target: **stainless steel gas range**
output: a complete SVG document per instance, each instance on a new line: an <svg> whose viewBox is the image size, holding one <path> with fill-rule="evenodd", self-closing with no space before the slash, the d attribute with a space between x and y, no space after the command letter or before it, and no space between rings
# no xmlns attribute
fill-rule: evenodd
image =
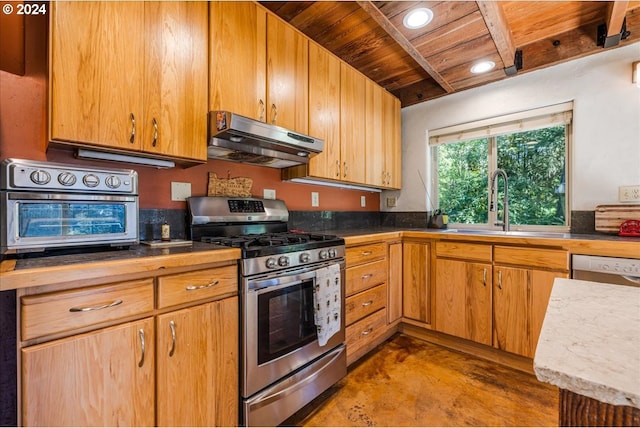
<svg viewBox="0 0 640 428"><path fill-rule="evenodd" d="M241 302L241 413L241 422L248 426L274 426L279 424L331 386L346 374L346 361L344 312L345 254L344 240L333 235L293 232L288 230L288 211L283 201L249 198L195 197L188 200L191 217L191 239L240 248L239 275ZM321 293L324 286L333 288L330 299Z"/></svg>

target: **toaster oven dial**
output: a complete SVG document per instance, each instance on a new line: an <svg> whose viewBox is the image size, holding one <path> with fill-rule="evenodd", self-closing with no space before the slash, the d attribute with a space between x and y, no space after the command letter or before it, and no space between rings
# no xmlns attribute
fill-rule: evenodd
<svg viewBox="0 0 640 428"><path fill-rule="evenodd" d="M100 181L99 177L94 174L88 174L83 177L83 183L88 187L93 188L98 186L100 182Z"/></svg>
<svg viewBox="0 0 640 428"><path fill-rule="evenodd" d="M77 179L75 175L73 173L67 172L63 172L58 175L58 181L61 185L66 186L72 186L76 183Z"/></svg>
<svg viewBox="0 0 640 428"><path fill-rule="evenodd" d="M121 186L121 179L116 176L110 175L112 176L108 176L105 180L105 183L109 188L116 189Z"/></svg>
<svg viewBox="0 0 640 428"><path fill-rule="evenodd" d="M288 266L289 264L289 258L285 256L280 256L278 260L278 265L282 267Z"/></svg>
<svg viewBox="0 0 640 428"><path fill-rule="evenodd" d="M43 170L35 170L30 174L30 178L33 183L40 185L44 185L50 182L51 178L50 174L47 171Z"/></svg>

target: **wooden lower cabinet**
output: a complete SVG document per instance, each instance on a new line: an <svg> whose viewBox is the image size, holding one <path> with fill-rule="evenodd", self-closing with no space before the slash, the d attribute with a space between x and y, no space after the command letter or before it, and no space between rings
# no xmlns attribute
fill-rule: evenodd
<svg viewBox="0 0 640 428"><path fill-rule="evenodd" d="M430 322L429 272L430 243L410 242L403 242L403 317L428 324Z"/></svg>
<svg viewBox="0 0 640 428"><path fill-rule="evenodd" d="M542 324L555 278L568 278L568 273L514 267L494 266L493 286L494 326L494 347L509 352L531 358L534 356Z"/></svg>
<svg viewBox="0 0 640 428"><path fill-rule="evenodd" d="M387 320L390 325L401 319L403 307L403 250L401 241L389 244L388 249L389 258L388 263L389 274L388 279Z"/></svg>
<svg viewBox="0 0 640 428"><path fill-rule="evenodd" d="M346 327L347 359L347 364L353 363L376 345L381 342L386 335L387 331L386 320L386 309L383 308L369 316L368 316L353 324Z"/></svg>
<svg viewBox="0 0 640 428"><path fill-rule="evenodd" d="M445 333L487 345L492 345L492 285L491 276L492 268L491 264L467 262L459 260L437 259L436 264L435 291L435 318L434 322L436 330Z"/></svg>
<svg viewBox="0 0 640 428"><path fill-rule="evenodd" d="M155 358L153 317L96 331L21 349L22 377L22 426L153 426L155 421Z"/></svg>

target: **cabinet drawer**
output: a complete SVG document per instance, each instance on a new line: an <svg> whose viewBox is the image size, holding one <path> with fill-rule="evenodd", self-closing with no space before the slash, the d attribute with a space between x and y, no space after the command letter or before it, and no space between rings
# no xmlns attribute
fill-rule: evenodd
<svg viewBox="0 0 640 428"><path fill-rule="evenodd" d="M375 262L365 264L346 269L346 295L348 296L372 287L386 282L387 276L387 260L380 260Z"/></svg>
<svg viewBox="0 0 640 428"><path fill-rule="evenodd" d="M370 244L347 248L345 252L346 266L348 267L386 257L386 244L382 243L376 243L374 244Z"/></svg>
<svg viewBox="0 0 640 428"><path fill-rule="evenodd" d="M163 308L198 300L207 299L226 294L238 292L238 272L236 264L224 267L200 270L198 271L160 277L158 279L158 308Z"/></svg>
<svg viewBox="0 0 640 428"><path fill-rule="evenodd" d="M558 270L569 270L569 255L567 251L563 250L557 250L534 248L516 247L494 246L494 257L495 263L514 265L519 265L529 267L537 267Z"/></svg>
<svg viewBox="0 0 640 428"><path fill-rule="evenodd" d="M356 353L362 348L372 342L373 342L386 333L386 309L382 309L355 323L350 326L346 327L346 335L347 357Z"/></svg>
<svg viewBox="0 0 640 428"><path fill-rule="evenodd" d="M387 294L387 286L383 284L370 289L347 298L345 311L346 313L346 325L349 325L358 320L373 313L386 306Z"/></svg>
<svg viewBox="0 0 640 428"><path fill-rule="evenodd" d="M152 278L123 283L93 287L67 291L25 296L21 298L21 332L23 340L69 331L142 313L153 311L154 291Z"/></svg>
<svg viewBox="0 0 640 428"><path fill-rule="evenodd" d="M436 255L439 257L447 257L478 261L491 262L492 256L492 249L491 245L454 242L444 241L436 242Z"/></svg>

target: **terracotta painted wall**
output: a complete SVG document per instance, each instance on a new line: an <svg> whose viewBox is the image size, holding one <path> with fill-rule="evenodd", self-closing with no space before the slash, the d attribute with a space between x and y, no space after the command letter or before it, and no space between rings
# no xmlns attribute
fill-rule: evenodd
<svg viewBox="0 0 640 428"><path fill-rule="evenodd" d="M351 211L379 211L380 193L358 191L280 181L280 171L276 169L212 160L205 164L185 169L178 167L168 170L159 170L154 168L106 162L90 162L74 159L70 151L54 149L45 152L47 137L47 17L29 17L26 27L26 72L23 77L0 71L0 159L11 157L101 166L115 168L131 168L137 170L140 178L140 208L163 208L176 209L185 208L185 203L170 201L171 181L191 182L193 196L206 195L209 172L215 172L219 178L232 177L248 177L253 180L252 195L262 197L264 189L275 189L277 198L284 200L290 210L301 211L310 210ZM311 207L311 191L319 192L319 207ZM361 195L366 197L366 207L361 207Z"/></svg>

